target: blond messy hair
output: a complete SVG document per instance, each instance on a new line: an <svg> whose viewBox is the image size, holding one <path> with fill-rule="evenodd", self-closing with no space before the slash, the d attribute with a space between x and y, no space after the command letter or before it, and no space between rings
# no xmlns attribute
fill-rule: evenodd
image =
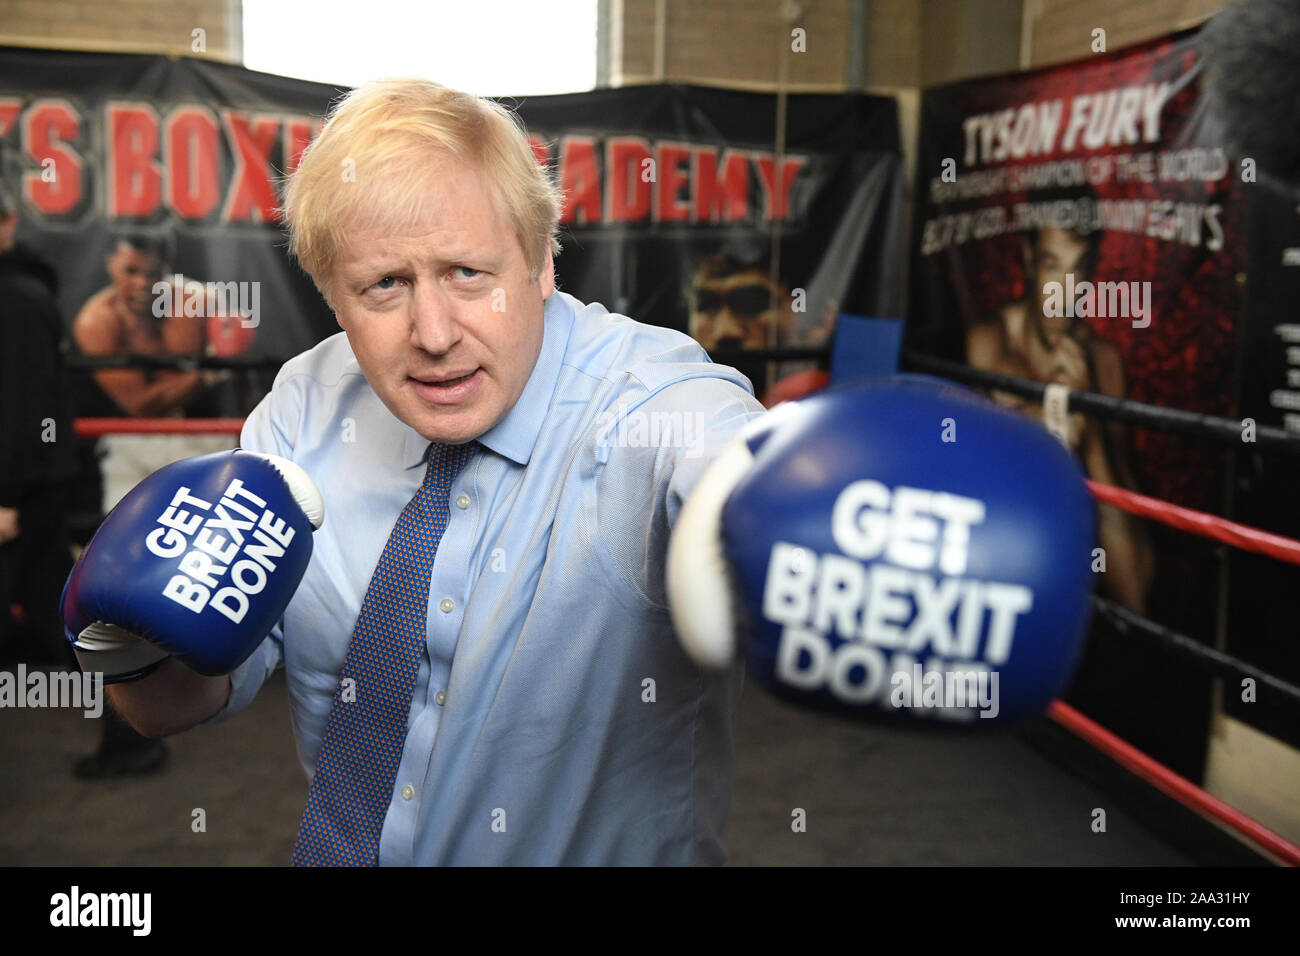
<svg viewBox="0 0 1300 956"><path fill-rule="evenodd" d="M501 213L512 223L532 277L540 274L547 258L560 252L556 234L561 205L560 194L547 171L539 164L516 115L492 101L417 78L374 81L352 91L334 106L319 136L308 148L287 182L283 212L289 233L289 249L329 301L330 280L347 232L358 230L398 235L421 215L430 170L439 155L449 155L473 164L484 178Z"/></svg>

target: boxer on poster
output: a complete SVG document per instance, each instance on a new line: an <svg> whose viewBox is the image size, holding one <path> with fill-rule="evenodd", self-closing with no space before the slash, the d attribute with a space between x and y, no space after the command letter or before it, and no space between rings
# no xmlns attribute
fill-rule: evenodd
<svg viewBox="0 0 1300 956"><path fill-rule="evenodd" d="M1099 393L1117 398L1126 398L1127 387L1122 356L1116 346L1098 334L1072 310L1054 308L1053 289L1076 287L1093 276L1102 234L1096 230L1047 227L1025 233L1020 239L1024 276L1024 297L1005 304L969 327L966 336L966 359L973 367L1040 382L1061 384L1074 391ZM1153 549L1141 524L1117 508L1101 505L1099 535L1106 558L1105 584L1117 601L1142 614L1154 570ZM1076 413L1069 415L1065 441L1092 480L1136 490L1128 430L1121 422L1104 422ZM992 399L1042 421L1043 404L995 390ZM1056 190L1033 194L1036 201L1058 198ZM1081 192L1068 192L1069 199L1085 198Z"/></svg>
<svg viewBox="0 0 1300 956"><path fill-rule="evenodd" d="M183 294L179 290L168 296L167 308L158 308L160 286L170 292L177 279L168 273L173 251L171 238L162 232L124 231L113 237L103 263L111 282L84 302L73 323L73 339L81 354L96 357L173 356L197 357L205 349L205 317L185 314ZM177 417L228 376L223 372L172 369L108 368L94 371L93 381L124 417ZM103 480L102 511L107 515L135 485L157 469L179 459L234 446L226 436L113 434L99 439L100 468ZM73 770L78 777L90 779L157 772L167 760L165 744L144 739L111 710L104 715L101 745L95 753L79 759Z"/></svg>

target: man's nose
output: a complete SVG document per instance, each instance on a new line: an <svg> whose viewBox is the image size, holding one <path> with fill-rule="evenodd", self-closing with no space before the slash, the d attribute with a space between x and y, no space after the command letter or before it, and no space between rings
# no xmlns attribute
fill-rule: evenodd
<svg viewBox="0 0 1300 956"><path fill-rule="evenodd" d="M717 339L744 339L746 332L745 324L734 314L730 308L724 307L714 314L714 333Z"/></svg>
<svg viewBox="0 0 1300 956"><path fill-rule="evenodd" d="M462 337L456 305L451 297L433 283L424 282L417 284L411 300L412 343L433 355L440 355L450 351Z"/></svg>

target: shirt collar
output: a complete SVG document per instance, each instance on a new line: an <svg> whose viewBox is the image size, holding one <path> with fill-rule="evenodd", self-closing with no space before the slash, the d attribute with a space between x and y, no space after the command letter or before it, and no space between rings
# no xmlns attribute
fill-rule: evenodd
<svg viewBox="0 0 1300 956"><path fill-rule="evenodd" d="M547 299L543 319L543 342L532 371L519 398L501 421L476 440L486 448L521 465L528 464L553 398L574 320L573 312L562 293L556 292ZM402 456L403 466L408 469L422 463L430 442L409 426L403 426L406 433Z"/></svg>

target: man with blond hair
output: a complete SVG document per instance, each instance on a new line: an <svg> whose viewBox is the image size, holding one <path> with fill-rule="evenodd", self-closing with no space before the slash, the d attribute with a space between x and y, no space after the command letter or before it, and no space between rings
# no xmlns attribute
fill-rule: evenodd
<svg viewBox="0 0 1300 956"><path fill-rule="evenodd" d="M365 85L340 102L287 184L285 208L292 250L334 311L342 331L286 363L243 429L242 448L295 462L318 485L325 513L303 578L277 625L230 676L205 677L167 656L110 687L113 702L142 731L157 736L224 719L245 708L274 669L286 670L298 754L312 785L293 856L298 864L720 864L732 776L731 714L739 690L740 670L702 671L681 650L669 619L663 571L669 532L695 483L732 437L763 411L744 376L712 363L685 334L641 324L556 290L553 260L561 199L513 116L493 102L415 79ZM389 645L412 604L416 609L413 645ZM404 568L411 589L394 605L383 594ZM391 740L372 721L357 714L398 714ZM688 430L646 426L676 420L700 424ZM423 508L433 518L424 526L409 515ZM421 567L412 555L437 549Z"/></svg>

